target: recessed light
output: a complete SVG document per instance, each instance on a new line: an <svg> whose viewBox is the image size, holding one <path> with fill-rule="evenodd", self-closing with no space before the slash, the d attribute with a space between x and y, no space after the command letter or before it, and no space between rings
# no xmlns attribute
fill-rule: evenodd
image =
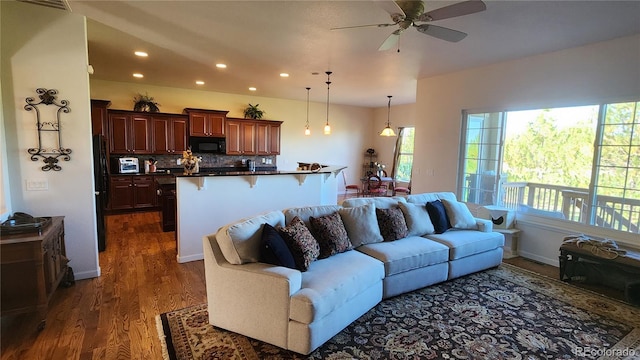
<svg viewBox="0 0 640 360"><path fill-rule="evenodd" d="M148 53L147 53L143 51L136 51L133 53L137 56L142 57L148 57Z"/></svg>
<svg viewBox="0 0 640 360"><path fill-rule="evenodd" d="M206 82L202 81L199 80L194 82L198 85L204 85L205 83Z"/></svg>
<svg viewBox="0 0 640 360"><path fill-rule="evenodd" d="M289 74L287 73L280 73L280 77L289 77Z"/></svg>
<svg viewBox="0 0 640 360"><path fill-rule="evenodd" d="M142 78L144 77L143 74L138 73L134 73L133 76L137 78Z"/></svg>
<svg viewBox="0 0 640 360"><path fill-rule="evenodd" d="M216 64L217 69L218 68L222 68L221 69L227 68L227 65L222 63L220 63Z"/></svg>
<svg viewBox="0 0 640 360"><path fill-rule="evenodd" d="M251 91L255 91L258 89L254 87L249 87L249 90Z"/></svg>

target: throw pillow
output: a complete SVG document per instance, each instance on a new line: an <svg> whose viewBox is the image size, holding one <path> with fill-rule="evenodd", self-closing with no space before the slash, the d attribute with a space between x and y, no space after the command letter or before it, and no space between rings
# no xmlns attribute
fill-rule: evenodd
<svg viewBox="0 0 640 360"><path fill-rule="evenodd" d="M435 230L425 206L411 203L398 203L399 207L404 215L410 236L421 236L434 233Z"/></svg>
<svg viewBox="0 0 640 360"><path fill-rule="evenodd" d="M260 254L260 261L270 264L295 269L296 267L295 261L292 254L284 240L278 231L274 227L267 223L263 224Z"/></svg>
<svg viewBox="0 0 640 360"><path fill-rule="evenodd" d="M320 250L319 258L326 258L333 255L347 251L352 249L352 245L348 237L348 235L342 220L337 211L332 214L319 217L310 216L309 220L313 231L319 244Z"/></svg>
<svg viewBox="0 0 640 360"><path fill-rule="evenodd" d="M377 221L374 204L369 204L350 208L343 208L338 211L342 219L349 238L353 246L357 247L362 245L382 242L384 240L380 232Z"/></svg>
<svg viewBox="0 0 640 360"><path fill-rule="evenodd" d="M445 209L443 203L439 200L435 200L437 201L427 202L426 207L427 211L434 226L435 232L437 234L441 234L447 231L451 226Z"/></svg>
<svg viewBox="0 0 640 360"><path fill-rule="evenodd" d="M397 207L393 208L385 209L376 209L376 215L381 233L384 241L392 241L406 237L408 233L408 229L402 211Z"/></svg>
<svg viewBox="0 0 640 360"><path fill-rule="evenodd" d="M278 230L282 236L293 256L297 269L301 271L307 271L311 263L317 259L319 255L319 244L301 219L296 215L288 226L279 228Z"/></svg>
<svg viewBox="0 0 640 360"><path fill-rule="evenodd" d="M475 219L468 208L465 204L461 202L448 200L444 199L442 201L444 205L447 215L450 221L451 227L461 229L477 229L477 224Z"/></svg>

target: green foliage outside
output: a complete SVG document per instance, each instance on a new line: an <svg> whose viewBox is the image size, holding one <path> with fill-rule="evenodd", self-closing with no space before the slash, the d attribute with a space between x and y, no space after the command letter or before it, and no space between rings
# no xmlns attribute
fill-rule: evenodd
<svg viewBox="0 0 640 360"><path fill-rule="evenodd" d="M411 178L412 166L413 160L414 142L415 128L405 128L402 133L402 139L398 158L397 163L396 175L395 176L397 180L405 182L410 182Z"/></svg>

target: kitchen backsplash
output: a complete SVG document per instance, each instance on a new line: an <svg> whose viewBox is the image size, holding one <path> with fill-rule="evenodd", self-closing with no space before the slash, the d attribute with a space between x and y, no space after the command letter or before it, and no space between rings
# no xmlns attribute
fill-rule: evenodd
<svg viewBox="0 0 640 360"><path fill-rule="evenodd" d="M276 155L255 155L246 156L240 155L224 155L205 153L195 153L196 156L203 157L199 168L228 167L246 167L242 164L242 160L254 160L257 167L265 166L276 167ZM180 168L183 166L177 164L176 160L182 157L181 155L144 155L136 156L139 160L141 170L144 169L144 161L151 159L151 158L157 161L156 166L159 169L176 168ZM117 163L117 158L122 156L112 156L112 163Z"/></svg>

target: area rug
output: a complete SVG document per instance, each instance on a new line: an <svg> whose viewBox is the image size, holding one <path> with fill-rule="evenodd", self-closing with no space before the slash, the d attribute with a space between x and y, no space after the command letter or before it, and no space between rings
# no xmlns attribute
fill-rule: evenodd
<svg viewBox="0 0 640 360"><path fill-rule="evenodd" d="M640 308L506 264L499 267L435 285L383 301L308 356L304 356L237 334L209 325L206 304L162 314L157 317L159 335L164 348L165 359L361 359L625 359L640 359Z"/></svg>

